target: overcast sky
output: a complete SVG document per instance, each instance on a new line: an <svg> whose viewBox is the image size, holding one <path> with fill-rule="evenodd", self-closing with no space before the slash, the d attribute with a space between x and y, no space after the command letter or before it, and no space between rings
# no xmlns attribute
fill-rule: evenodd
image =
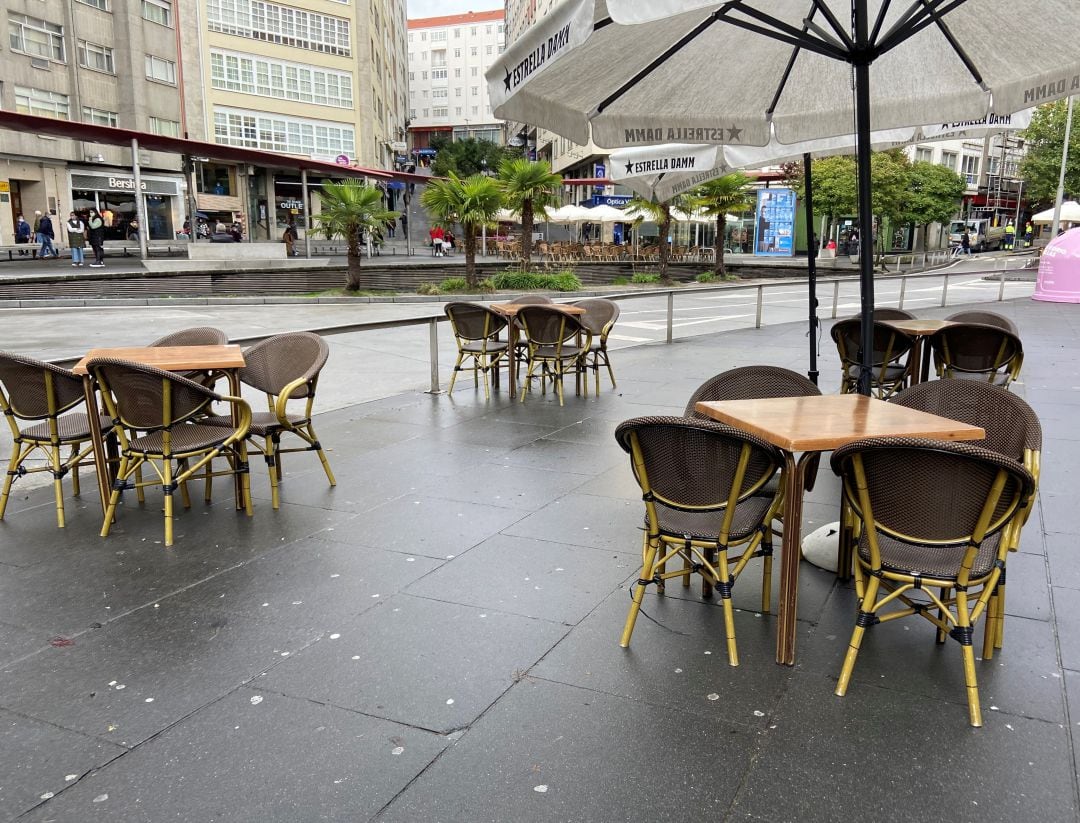
<svg viewBox="0 0 1080 823"><path fill-rule="evenodd" d="M471 11L486 11L504 8L504 3L497 0L407 0L407 17L412 18L420 18L465 13Z"/></svg>

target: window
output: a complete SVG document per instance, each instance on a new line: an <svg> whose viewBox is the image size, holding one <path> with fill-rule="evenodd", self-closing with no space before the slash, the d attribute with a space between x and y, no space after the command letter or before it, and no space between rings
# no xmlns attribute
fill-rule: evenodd
<svg viewBox="0 0 1080 823"><path fill-rule="evenodd" d="M108 0L77 0L86 5L92 6L106 12L109 11L109 7Z"/></svg>
<svg viewBox="0 0 1080 823"><path fill-rule="evenodd" d="M424 71L420 74L422 74L422 79L427 81L428 77L428 72Z"/></svg>
<svg viewBox="0 0 1080 823"><path fill-rule="evenodd" d="M933 150L926 147L917 147L915 151L915 162L922 162L931 163L933 159Z"/></svg>
<svg viewBox="0 0 1080 823"><path fill-rule="evenodd" d="M438 50L436 51L432 51L431 56L432 65L437 67L446 66L446 50Z"/></svg>
<svg viewBox="0 0 1080 823"><path fill-rule="evenodd" d="M410 43L414 42L413 41L413 33L409 32L407 36L407 41Z"/></svg>
<svg viewBox="0 0 1080 823"><path fill-rule="evenodd" d="M214 131L215 141L222 144L302 155L331 157L341 154L355 155L355 133L353 128L334 123L231 109L216 108L214 112Z"/></svg>
<svg viewBox="0 0 1080 823"><path fill-rule="evenodd" d="M448 116L448 109L445 107L432 108L432 118L444 118Z"/></svg>
<svg viewBox="0 0 1080 823"><path fill-rule="evenodd" d="M82 109L82 118L83 122L99 125L116 127L118 124L118 117L117 113L97 109L92 107L84 106Z"/></svg>
<svg viewBox="0 0 1080 823"><path fill-rule="evenodd" d="M954 171L957 169L957 154L953 152L942 151L942 156L941 165L942 165Z"/></svg>
<svg viewBox="0 0 1080 823"><path fill-rule="evenodd" d="M210 30L238 36L346 57L351 56L350 23L347 19L320 14L261 0L207 0L207 25Z"/></svg>
<svg viewBox="0 0 1080 823"><path fill-rule="evenodd" d="M461 69L456 67L455 72L455 78L460 78L461 76Z"/></svg>
<svg viewBox="0 0 1080 823"><path fill-rule="evenodd" d="M29 87L16 86L14 87L15 103L15 108L17 112L58 119L69 120L69 99L67 95L52 92Z"/></svg>
<svg viewBox="0 0 1080 823"><path fill-rule="evenodd" d="M470 52L471 56L477 56L478 54L478 48L477 46L474 46L470 47Z"/></svg>
<svg viewBox="0 0 1080 823"><path fill-rule="evenodd" d="M492 55L493 51L493 46L491 45L487 45L485 49L487 55Z"/></svg>
<svg viewBox="0 0 1080 823"><path fill-rule="evenodd" d="M470 93L475 96L478 95L479 91L479 87L477 86L472 86L470 89Z"/></svg>
<svg viewBox="0 0 1080 823"><path fill-rule="evenodd" d="M472 36L476 36L477 34L477 28L476 26L472 26L471 28L470 26L470 35Z"/></svg>
<svg viewBox="0 0 1080 823"><path fill-rule="evenodd" d="M427 32L425 32L427 31L421 32L420 37L421 41L426 41L427 39Z"/></svg>
<svg viewBox="0 0 1080 823"><path fill-rule="evenodd" d="M455 58L460 58L461 56L461 49L459 48L455 48L454 50L454 54Z"/></svg>
<svg viewBox="0 0 1080 823"><path fill-rule="evenodd" d="M485 26L485 33L489 35L492 33L492 26L493 25L489 24Z"/></svg>
<svg viewBox="0 0 1080 823"><path fill-rule="evenodd" d="M962 162L961 175L964 176L969 184L977 183L979 163L979 158L972 155L963 155Z"/></svg>
<svg viewBox="0 0 1080 823"><path fill-rule="evenodd" d="M176 137L180 137L180 123L176 121L150 116L149 121L150 131L156 134L167 136Z"/></svg>
<svg viewBox="0 0 1080 823"><path fill-rule="evenodd" d="M462 115L462 107L455 107L455 115L459 117Z"/></svg>
<svg viewBox="0 0 1080 823"><path fill-rule="evenodd" d="M473 106L472 108L471 106L471 112L474 116L478 114L478 108L477 106Z"/></svg>
<svg viewBox="0 0 1080 823"><path fill-rule="evenodd" d="M454 31L454 37L456 38L460 38L461 34L461 32L460 28L455 28Z"/></svg>
<svg viewBox="0 0 1080 823"><path fill-rule="evenodd" d="M455 97L460 97L462 93L462 91L461 87L455 87Z"/></svg>
<svg viewBox="0 0 1080 823"><path fill-rule="evenodd" d="M412 120L416 119L416 110L412 108L411 108L407 111L409 111L409 119Z"/></svg>
<svg viewBox="0 0 1080 823"><path fill-rule="evenodd" d="M423 98L427 99L429 95L429 90L425 89L423 89L421 93L422 93Z"/></svg>
<svg viewBox="0 0 1080 823"><path fill-rule="evenodd" d="M63 28L40 19L19 14L8 14L9 24L10 46L12 50L60 62L66 62Z"/></svg>
<svg viewBox="0 0 1080 823"><path fill-rule="evenodd" d="M431 75L431 79L434 80L447 79L447 68L438 68L432 70Z"/></svg>
<svg viewBox="0 0 1080 823"><path fill-rule="evenodd" d="M429 109L425 108L423 109L422 110L422 115L425 119L429 117Z"/></svg>
<svg viewBox="0 0 1080 823"><path fill-rule="evenodd" d="M171 27L172 25L172 4L170 0L142 0L142 17L148 21Z"/></svg>
<svg viewBox="0 0 1080 823"><path fill-rule="evenodd" d="M471 76L475 77L478 76L478 67L471 67Z"/></svg>
<svg viewBox="0 0 1080 823"><path fill-rule="evenodd" d="M444 31L436 31L431 33L431 38L430 38L432 42L445 42L447 38L445 29Z"/></svg>
<svg viewBox="0 0 1080 823"><path fill-rule="evenodd" d="M448 96L447 94L448 90L445 88L434 88L431 95L433 99L444 99Z"/></svg>
<svg viewBox="0 0 1080 823"><path fill-rule="evenodd" d="M409 81L414 81L415 79L415 72L410 72L409 71L408 76Z"/></svg>
<svg viewBox="0 0 1080 823"><path fill-rule="evenodd" d="M353 108L352 74L251 55L227 52L211 49L211 77L213 88L293 101L346 108Z"/></svg>
<svg viewBox="0 0 1080 823"><path fill-rule="evenodd" d="M146 79L176 85L176 66L174 62L146 54L145 59Z"/></svg>
<svg viewBox="0 0 1080 823"><path fill-rule="evenodd" d="M79 65L86 68L111 74L115 73L114 66L114 58L113 49L81 40L77 42L77 56Z"/></svg>
<svg viewBox="0 0 1080 823"><path fill-rule="evenodd" d="M499 34L503 34L504 32L504 25L503 23L499 23L498 25L497 23L497 33Z"/></svg>

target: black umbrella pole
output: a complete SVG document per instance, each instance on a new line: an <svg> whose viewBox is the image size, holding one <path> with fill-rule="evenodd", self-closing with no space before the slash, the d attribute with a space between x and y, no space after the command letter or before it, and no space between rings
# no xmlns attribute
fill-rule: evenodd
<svg viewBox="0 0 1080 823"><path fill-rule="evenodd" d="M869 64L864 61L854 65L858 196L861 306L861 351L858 389L860 394L870 396L873 367L872 363L874 342L873 318L874 298L873 243L873 225L871 171ZM867 0L855 0L855 24L857 45L864 46L867 38Z"/></svg>
<svg viewBox="0 0 1080 823"><path fill-rule="evenodd" d="M818 302L816 294L816 263L817 245L814 240L813 194L812 175L812 161L810 153L803 153L805 200L805 210L808 244L808 294L809 316L809 364L808 377L817 386L819 373L817 366L817 356Z"/></svg>

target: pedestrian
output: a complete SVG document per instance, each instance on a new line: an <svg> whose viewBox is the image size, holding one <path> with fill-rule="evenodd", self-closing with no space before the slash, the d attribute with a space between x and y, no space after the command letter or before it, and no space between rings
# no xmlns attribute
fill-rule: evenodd
<svg viewBox="0 0 1080 823"><path fill-rule="evenodd" d="M104 267L104 251L103 247L105 236L105 225L103 215L95 208L90 208L87 224L88 232L88 241L94 253L95 262L91 263L89 267Z"/></svg>
<svg viewBox="0 0 1080 823"><path fill-rule="evenodd" d="M22 214L18 214L15 227L15 243L21 245L30 243L32 235L32 228L29 223L25 220ZM25 249L19 249L19 255L24 256L32 252Z"/></svg>
<svg viewBox="0 0 1080 823"><path fill-rule="evenodd" d="M443 256L443 242L445 235L443 228L437 224L431 228L429 234L434 256Z"/></svg>
<svg viewBox="0 0 1080 823"><path fill-rule="evenodd" d="M966 227L961 236L961 244L962 254L967 255L971 255L970 244L970 236Z"/></svg>
<svg viewBox="0 0 1080 823"><path fill-rule="evenodd" d="M139 227L138 220L133 218L129 224L126 236L128 240L137 242L139 239Z"/></svg>
<svg viewBox="0 0 1080 823"><path fill-rule="evenodd" d="M386 221L385 225L386 235L389 239L395 239L396 225L394 220L391 219Z"/></svg>
<svg viewBox="0 0 1080 823"><path fill-rule="evenodd" d="M71 251L72 267L82 267L84 263L84 250L86 243L87 227L77 213L72 211L65 226L67 234L68 245Z"/></svg>
<svg viewBox="0 0 1080 823"><path fill-rule="evenodd" d="M54 257L59 257L59 253L55 248L53 244L55 233L51 220L48 214L44 214L39 210L35 212L36 221L34 229L36 242L40 245L39 254L42 259L50 255Z"/></svg>
<svg viewBox="0 0 1080 823"><path fill-rule="evenodd" d="M234 242L242 242L243 234L243 225L238 221L234 221L231 226L230 233L232 235Z"/></svg>
<svg viewBox="0 0 1080 823"><path fill-rule="evenodd" d="M293 217L289 215L285 229L281 238L285 244L287 257L291 257L295 256L295 245L298 239L298 231Z"/></svg>
<svg viewBox="0 0 1080 823"><path fill-rule="evenodd" d="M406 214L402 213L399 218L400 223L402 231L407 233L408 229L408 218Z"/></svg>
<svg viewBox="0 0 1080 823"><path fill-rule="evenodd" d="M1007 224L1005 231L1004 250L1013 250L1015 242L1016 229L1011 219Z"/></svg>
<svg viewBox="0 0 1080 823"><path fill-rule="evenodd" d="M1027 248L1032 246L1034 231L1032 223L1027 221L1024 228L1024 233L1023 237L1024 241L1024 247Z"/></svg>

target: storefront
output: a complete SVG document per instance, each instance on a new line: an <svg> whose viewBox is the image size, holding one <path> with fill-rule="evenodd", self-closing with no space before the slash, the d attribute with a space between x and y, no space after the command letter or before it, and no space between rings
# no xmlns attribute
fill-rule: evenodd
<svg viewBox="0 0 1080 823"><path fill-rule="evenodd" d="M304 232L308 224L304 198L300 178L286 175L275 176L274 183L274 205L276 224L275 238L279 240L290 219L294 222L300 236L304 236ZM309 183L309 192L313 189L317 190L319 186Z"/></svg>
<svg viewBox="0 0 1080 823"><path fill-rule="evenodd" d="M106 240L133 240L137 218L134 176L128 173L75 169L69 172L72 209L85 217L91 208L96 208L101 214L105 223ZM145 202L149 240L171 240L182 223L182 178L162 175L145 174L140 177Z"/></svg>

